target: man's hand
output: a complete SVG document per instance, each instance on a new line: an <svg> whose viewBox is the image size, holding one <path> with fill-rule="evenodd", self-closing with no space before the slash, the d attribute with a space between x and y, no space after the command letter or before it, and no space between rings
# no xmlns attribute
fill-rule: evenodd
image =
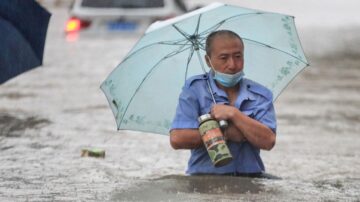
<svg viewBox="0 0 360 202"><path fill-rule="evenodd" d="M212 117L213 117L217 120L228 120L232 118L234 115L236 110L237 111L239 110L233 106L229 105L219 104L214 104L211 109L211 113Z"/></svg>
<svg viewBox="0 0 360 202"><path fill-rule="evenodd" d="M227 121L229 125L228 126L224 131L224 137L228 140L229 140L236 142L240 142L244 140L245 139L244 136L241 131L237 128L235 126L231 121L230 119L232 118L238 109L233 106L220 104L216 104L212 107L211 112L211 114L215 119L219 121L221 120L225 120Z"/></svg>

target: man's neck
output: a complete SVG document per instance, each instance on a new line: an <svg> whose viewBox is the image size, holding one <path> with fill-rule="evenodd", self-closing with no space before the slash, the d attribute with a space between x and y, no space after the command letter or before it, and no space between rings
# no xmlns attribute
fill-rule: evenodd
<svg viewBox="0 0 360 202"><path fill-rule="evenodd" d="M227 87L223 86L216 81L216 85L221 89L227 93L232 93L236 92L237 93L239 89L240 85L239 83L232 87Z"/></svg>
<svg viewBox="0 0 360 202"><path fill-rule="evenodd" d="M240 84L239 83L232 87L225 87L220 84L219 85L216 81L217 86L221 89L227 94L230 104L231 104L232 106L235 101L238 95L239 90L240 86Z"/></svg>

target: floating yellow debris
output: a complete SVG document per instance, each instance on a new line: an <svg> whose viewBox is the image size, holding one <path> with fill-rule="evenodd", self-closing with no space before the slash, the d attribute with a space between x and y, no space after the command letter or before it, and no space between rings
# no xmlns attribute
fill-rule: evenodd
<svg viewBox="0 0 360 202"><path fill-rule="evenodd" d="M105 150L96 148L92 148L94 149L82 149L81 153L81 157L92 157L101 158L105 158Z"/></svg>

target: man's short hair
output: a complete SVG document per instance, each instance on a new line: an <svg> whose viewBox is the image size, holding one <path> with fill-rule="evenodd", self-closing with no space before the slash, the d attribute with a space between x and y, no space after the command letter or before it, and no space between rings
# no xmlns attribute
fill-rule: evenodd
<svg viewBox="0 0 360 202"><path fill-rule="evenodd" d="M211 46L214 39L215 38L219 36L223 36L235 38L239 39L243 44L242 38L236 33L232 31L228 30L216 30L218 31L211 32L208 36L206 40L206 45L205 50L207 55L210 56L211 50Z"/></svg>

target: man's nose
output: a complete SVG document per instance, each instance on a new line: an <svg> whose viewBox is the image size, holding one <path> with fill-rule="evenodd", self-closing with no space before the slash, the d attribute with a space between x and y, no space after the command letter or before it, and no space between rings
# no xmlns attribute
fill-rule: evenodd
<svg viewBox="0 0 360 202"><path fill-rule="evenodd" d="M228 69L232 70L236 69L236 63L235 58L231 57L229 57L228 62Z"/></svg>

